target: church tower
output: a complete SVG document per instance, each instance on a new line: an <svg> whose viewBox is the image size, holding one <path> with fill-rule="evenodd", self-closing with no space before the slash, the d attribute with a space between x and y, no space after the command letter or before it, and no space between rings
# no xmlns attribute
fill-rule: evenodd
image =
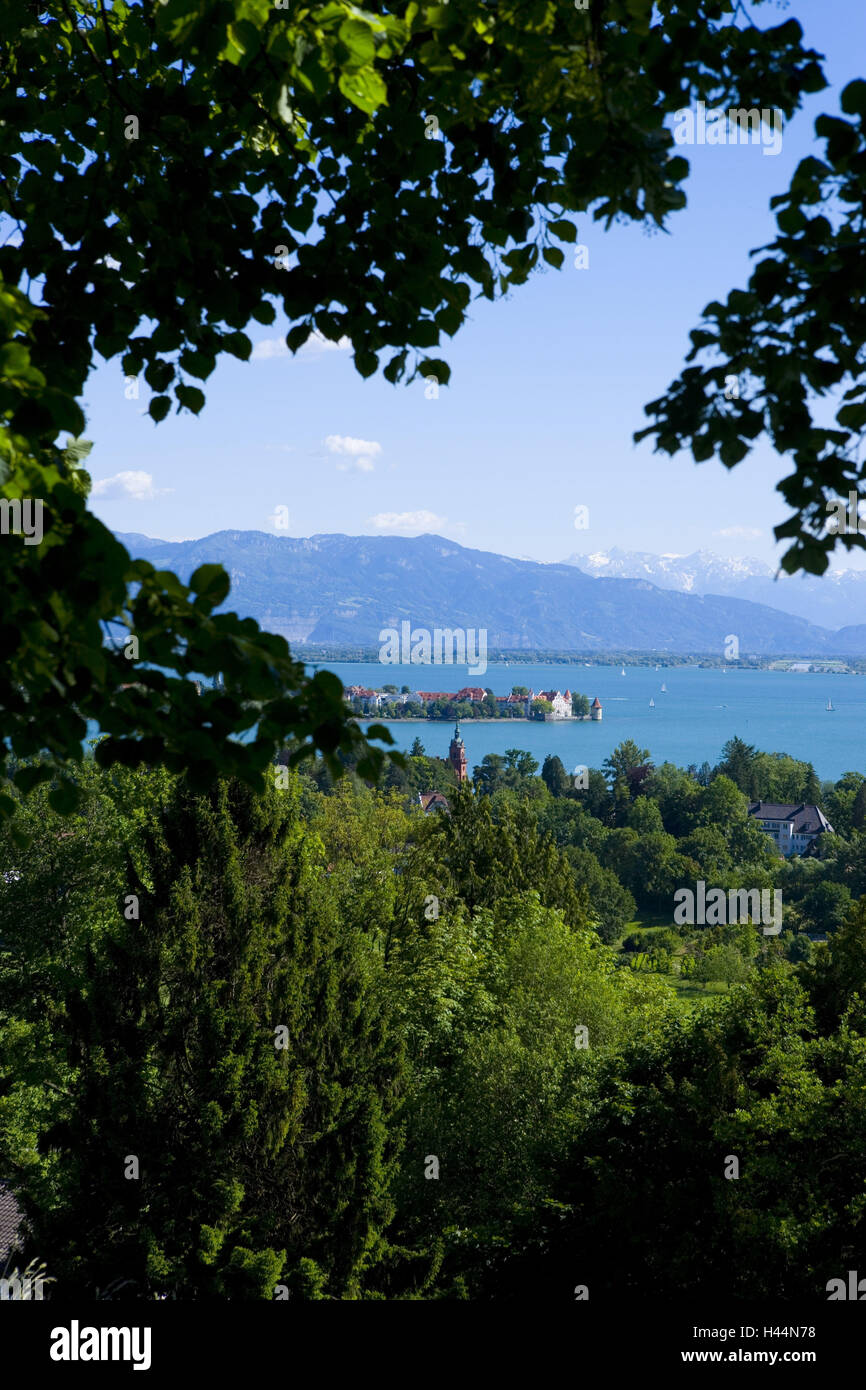
<svg viewBox="0 0 866 1390"><path fill-rule="evenodd" d="M460 736L458 720L455 726L455 733L449 748L449 761L456 774L459 784L467 780L467 758L463 740Z"/></svg>

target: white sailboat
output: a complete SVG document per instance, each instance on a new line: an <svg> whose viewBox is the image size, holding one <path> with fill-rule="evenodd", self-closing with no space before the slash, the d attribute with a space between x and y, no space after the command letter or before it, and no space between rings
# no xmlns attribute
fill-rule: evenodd
<svg viewBox="0 0 866 1390"><path fill-rule="evenodd" d="M667 693L667 688L665 683L662 683L661 690L662 693Z"/></svg>
<svg viewBox="0 0 866 1390"><path fill-rule="evenodd" d="M625 676L626 675L626 671L624 665L621 670L621 676Z"/></svg>
<svg viewBox="0 0 866 1390"><path fill-rule="evenodd" d="M650 709L655 707L655 702L653 698L651 698L649 705Z"/></svg>
<svg viewBox="0 0 866 1390"><path fill-rule="evenodd" d="M832 704L832 700L829 698L826 707L827 712L835 712L835 708Z"/></svg>

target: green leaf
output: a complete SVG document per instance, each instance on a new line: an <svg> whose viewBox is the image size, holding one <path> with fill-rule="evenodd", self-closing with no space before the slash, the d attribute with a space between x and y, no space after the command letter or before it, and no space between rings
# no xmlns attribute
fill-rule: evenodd
<svg viewBox="0 0 866 1390"><path fill-rule="evenodd" d="M354 362L359 373L365 378L372 376L377 369L378 363L378 358L375 353L367 349L357 349L354 354Z"/></svg>
<svg viewBox="0 0 866 1390"><path fill-rule="evenodd" d="M807 224L807 220L798 207L788 207L781 210L777 216L776 221L781 231L788 235L798 232Z"/></svg>
<svg viewBox="0 0 866 1390"><path fill-rule="evenodd" d="M575 242L577 238L577 228L570 222L563 219L558 219L547 224L547 230L559 239L569 243Z"/></svg>
<svg viewBox="0 0 866 1390"><path fill-rule="evenodd" d="M866 428L866 403L844 405L836 414L836 420L842 426L859 434Z"/></svg>
<svg viewBox="0 0 866 1390"><path fill-rule="evenodd" d="M212 605L216 605L224 601L230 590L230 577L220 564L209 563L200 566L194 571L189 580L189 586L197 595L208 600Z"/></svg>
<svg viewBox="0 0 866 1390"><path fill-rule="evenodd" d="M164 420L170 409L171 405L171 399L167 396L156 396L151 399L148 408L148 412L154 421L158 423Z"/></svg>
<svg viewBox="0 0 866 1390"><path fill-rule="evenodd" d="M291 328L286 336L286 342L290 351L294 353L298 351L307 341L312 331L312 326L308 324L299 324Z"/></svg>
<svg viewBox="0 0 866 1390"><path fill-rule="evenodd" d="M235 331L223 335L221 342L222 347L236 357L245 361L250 358L252 347L251 341L243 332Z"/></svg>
<svg viewBox="0 0 866 1390"><path fill-rule="evenodd" d="M22 791L25 795L31 792L36 786L51 779L54 774L52 770L47 764L41 763L22 766L17 769L12 780L17 788Z"/></svg>
<svg viewBox="0 0 866 1390"><path fill-rule="evenodd" d="M93 448L93 442L80 438L70 438L65 445L63 451L68 462L76 464L80 462L90 454Z"/></svg>
<svg viewBox="0 0 866 1390"><path fill-rule="evenodd" d="M360 67L372 62L375 56L375 43L370 29L368 25L354 18L349 18L339 27L338 36L340 40L350 52L353 64Z"/></svg>
<svg viewBox="0 0 866 1390"><path fill-rule="evenodd" d="M440 359L425 359L418 365L418 374L426 378L432 376L436 378L437 382L441 385L447 384L450 378L451 372L450 368L446 362Z"/></svg>
<svg viewBox="0 0 866 1390"><path fill-rule="evenodd" d="M390 383L396 384L401 378L405 369L407 354L405 351L394 356L383 370L383 375Z"/></svg>
<svg viewBox="0 0 866 1390"><path fill-rule="evenodd" d="M199 388L183 384L177 386L175 392L180 405L198 415L205 403L205 395Z"/></svg>
<svg viewBox="0 0 866 1390"><path fill-rule="evenodd" d="M214 371L216 364L216 358L211 354L195 349L186 349L181 354L179 360L180 366L188 373L201 379L205 379Z"/></svg>
<svg viewBox="0 0 866 1390"><path fill-rule="evenodd" d="M67 780L63 780L49 792L49 802L53 810L62 815L67 815L74 811L79 804L81 796L80 789L73 783Z"/></svg>
<svg viewBox="0 0 866 1390"><path fill-rule="evenodd" d="M841 94L840 103L841 109L848 114L866 116L866 80L859 78L846 85Z"/></svg>
<svg viewBox="0 0 866 1390"><path fill-rule="evenodd" d="M543 257L546 262L558 269L561 267L564 261L564 254L559 248L549 247L545 247L542 252Z"/></svg>
<svg viewBox="0 0 866 1390"><path fill-rule="evenodd" d="M387 90L384 82L377 72L371 69L366 69L358 72L341 73L338 84L340 90L354 106L368 114L372 114L379 106L387 104Z"/></svg>
<svg viewBox="0 0 866 1390"><path fill-rule="evenodd" d="M375 739L389 745L394 743L393 735L386 725L377 723L368 725L367 734L368 739Z"/></svg>

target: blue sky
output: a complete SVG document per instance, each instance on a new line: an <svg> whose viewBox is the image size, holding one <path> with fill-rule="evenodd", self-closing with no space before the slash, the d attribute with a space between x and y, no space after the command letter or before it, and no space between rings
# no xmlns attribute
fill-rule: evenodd
<svg viewBox="0 0 866 1390"><path fill-rule="evenodd" d="M279 324L247 330L258 346L253 362L225 358L206 384L208 401L200 417L171 415L158 427L145 414L149 391L142 378L140 400L127 399L119 361L100 366L85 391L94 510L112 528L169 539L197 538L222 529L259 529L297 537L326 532L411 535L433 530L469 546L544 561L612 547L682 553L700 548L772 561L780 554L771 530L787 513L773 488L788 468L765 443L730 473L717 463L653 455L649 441L634 447L631 434L644 424L643 404L661 394L678 372L704 304L746 281L750 252L775 234L768 199L785 189L797 161L814 148L813 119L823 110L836 112L840 88L861 73L866 43L866 7L861 0L795 0L794 5L758 7L755 20L765 27L796 14L808 43L823 53L830 89L811 98L785 131L780 154L771 157L759 145L684 147L693 169L686 186L689 207L669 222L669 233L646 234L638 225L604 230L586 217L578 222L579 240L589 248L589 269L548 269L498 303L474 302L470 321L442 351L452 366L452 384L427 400L423 382L393 388L380 377L362 381L345 350L305 351L296 358L279 354ZM589 507L589 527L575 530L575 507ZM277 508L288 510L288 530L276 528ZM864 564L856 553L840 556L840 565Z"/></svg>

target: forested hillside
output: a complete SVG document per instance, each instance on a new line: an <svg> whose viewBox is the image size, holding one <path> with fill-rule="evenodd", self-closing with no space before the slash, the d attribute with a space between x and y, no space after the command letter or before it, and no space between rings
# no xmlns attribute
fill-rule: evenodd
<svg viewBox="0 0 866 1390"><path fill-rule="evenodd" d="M380 631L404 621L433 630L447 613L449 626L485 630L488 648L608 651L619 649L684 653L723 652L726 633L737 632L744 653L765 655L791 653L862 656L866 651L866 632L855 627L832 631L767 604L738 597L681 593L640 579L592 578L570 564L542 564L472 549L435 535L413 537L325 535L299 539L260 532L226 531L191 541L167 542L122 533L119 538L131 552L159 569L171 568L186 584L201 565L220 564L231 578L231 599L221 606L253 619L295 643L380 646Z"/></svg>
<svg viewBox="0 0 866 1390"><path fill-rule="evenodd" d="M821 789L809 766L732 741L718 769L653 768L645 751L626 743L578 790L553 758L542 769L519 750L476 768L474 787L457 788L449 768L417 751L379 790L313 762L300 772L277 764L262 797L230 781L202 794L166 771L83 768L80 812L59 817L41 786L20 807L16 839L3 832L0 920L0 1166L27 1218L26 1256L43 1261L58 1296L267 1299L572 1299L581 1285L595 1298L676 1296L679 1292L815 1298L855 1260L862 1233L862 1136L866 1113L866 876L866 781L857 773ZM670 907L674 887L703 877L711 885L782 888L786 918L778 936L751 924L673 928ZM821 840L819 856L782 862L747 810L747 795L797 797L815 792L838 832ZM451 810L423 814L416 793L438 783Z"/></svg>

